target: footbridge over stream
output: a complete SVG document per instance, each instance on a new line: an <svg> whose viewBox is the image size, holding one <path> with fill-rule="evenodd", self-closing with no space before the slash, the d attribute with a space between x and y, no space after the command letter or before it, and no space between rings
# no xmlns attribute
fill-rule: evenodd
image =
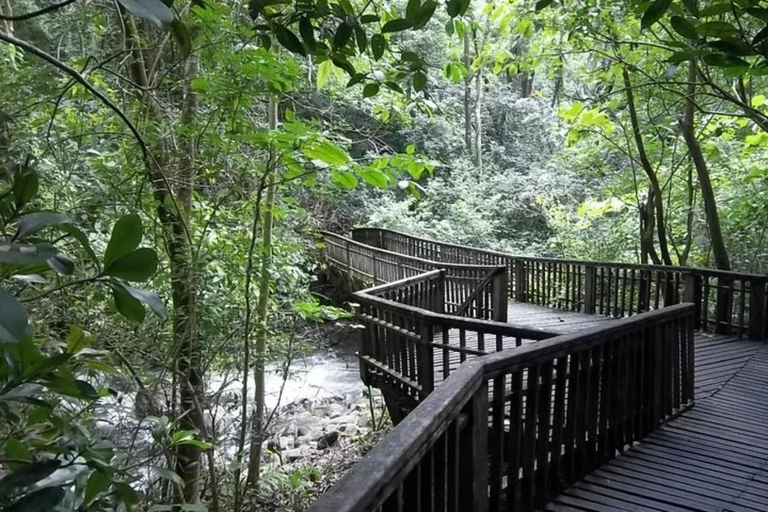
<svg viewBox="0 0 768 512"><path fill-rule="evenodd" d="M397 427L311 507L314 512L374 511L423 512L580 511L720 511L745 512L768 511L768 411L767 276L698 268L525 257L427 240L384 229L355 229L350 237L323 232L323 254L328 264L369 287L354 293L358 319L363 325L359 354L362 381L381 389Z"/></svg>

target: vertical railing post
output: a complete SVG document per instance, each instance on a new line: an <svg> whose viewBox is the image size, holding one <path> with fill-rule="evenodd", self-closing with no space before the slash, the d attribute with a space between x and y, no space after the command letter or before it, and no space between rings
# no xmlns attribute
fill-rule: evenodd
<svg viewBox="0 0 768 512"><path fill-rule="evenodd" d="M584 301L585 313L590 314L595 314L596 308L596 295L597 273L596 267L588 264L585 268L585 292Z"/></svg>
<svg viewBox="0 0 768 512"><path fill-rule="evenodd" d="M749 287L750 292L749 309L749 339L764 339L766 336L766 283L761 280L750 280Z"/></svg>
<svg viewBox="0 0 768 512"><path fill-rule="evenodd" d="M420 324L419 333L420 338L417 344L417 356L418 382L421 387L421 394L420 398L423 399L433 391L434 387L434 349L431 344L433 339L434 333L433 325L423 319Z"/></svg>
<svg viewBox="0 0 768 512"><path fill-rule="evenodd" d="M508 279L506 267L502 267L500 272L494 279L491 284L492 288L492 294L491 301L493 314L492 315L493 320L506 323L508 319L508 306L507 281Z"/></svg>
<svg viewBox="0 0 768 512"><path fill-rule="evenodd" d="M526 276L525 261L521 259L516 259L514 262L514 267L515 293L514 300L518 302L527 302L527 281Z"/></svg>
<svg viewBox="0 0 768 512"><path fill-rule="evenodd" d="M459 487L459 496L458 511L488 512L488 483L489 479L488 470L488 389L487 381L484 381L465 408L465 412L468 416L468 423L459 436L459 459L460 463L458 483Z"/></svg>
<svg viewBox="0 0 768 512"><path fill-rule="evenodd" d="M729 334L730 319L733 300L732 288L733 278L729 276L719 275L716 278L716 285L717 289L716 296L715 314L716 320L715 332L721 334Z"/></svg>
<svg viewBox="0 0 768 512"><path fill-rule="evenodd" d="M694 328L699 328L702 324L702 276L695 273L687 273L684 277L684 283L683 302L693 303L695 307L694 316ZM706 319L706 312L704 312L704 319Z"/></svg>
<svg viewBox="0 0 768 512"><path fill-rule="evenodd" d="M441 270L438 279L437 294L435 306L435 311L441 313L446 313L446 304L447 300L446 293L446 280L447 278L445 270Z"/></svg>

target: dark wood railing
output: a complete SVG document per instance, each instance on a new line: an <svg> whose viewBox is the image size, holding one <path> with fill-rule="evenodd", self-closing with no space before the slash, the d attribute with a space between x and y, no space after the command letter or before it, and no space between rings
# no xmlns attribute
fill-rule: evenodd
<svg viewBox="0 0 768 512"><path fill-rule="evenodd" d="M592 332L561 336L467 361L446 380L350 471L312 506L312 512L425 511L532 511L538 509L567 487L651 432L693 404L693 335L695 308L690 304L673 306L618 321L605 328Z"/></svg>
<svg viewBox="0 0 768 512"><path fill-rule="evenodd" d="M354 240L385 250L440 262L479 265L506 266L509 273L509 296L515 300L561 309L618 317L625 317L654 310L684 301L694 303L696 310L695 327L707 331L764 339L768 334L768 276L736 272L690 267L588 261L520 256L429 240L389 230L377 228L357 228L352 235Z"/></svg>
<svg viewBox="0 0 768 512"><path fill-rule="evenodd" d="M507 307L505 293L496 293L498 300L493 300L494 290L483 292L496 277L496 269L480 282L474 292L464 293L467 297L463 304L454 299L451 290L451 277L445 269L432 271L354 293L354 299L358 303L357 316L365 328L359 353L362 379L367 384L383 385L416 402L420 401L467 359L512 347L518 347L527 342L550 338L557 334L496 321L496 311ZM458 311L474 316L470 318L457 316ZM470 306L480 297L488 297L475 306ZM490 300L490 311L484 308L484 300ZM504 281L495 289L505 291Z"/></svg>

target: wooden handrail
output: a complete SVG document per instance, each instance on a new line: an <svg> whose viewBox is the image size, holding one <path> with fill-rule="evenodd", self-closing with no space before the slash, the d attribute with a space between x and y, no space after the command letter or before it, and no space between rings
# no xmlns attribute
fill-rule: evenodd
<svg viewBox="0 0 768 512"><path fill-rule="evenodd" d="M365 512L386 509L417 511L436 509L502 512L539 509L567 485L585 476L597 465L615 456L693 404L693 305L682 304L628 318L591 332L560 336L536 344L468 360L311 507L311 512ZM586 424L584 407L599 409L600 413Z"/></svg>
<svg viewBox="0 0 768 512"><path fill-rule="evenodd" d="M352 230L353 240L356 232L366 231L364 230L387 232L417 241L426 242L444 247L447 247L505 258L519 259L547 263L575 264L598 267L623 268L641 270L663 270L683 272L694 272L702 275L716 277L722 276L726 277L741 278L768 283L768 275L736 271L731 271L689 266L645 264L603 261L583 260L575 259L542 257L514 254L439 241L428 238L419 237L402 232L385 228L359 227Z"/></svg>
<svg viewBox="0 0 768 512"><path fill-rule="evenodd" d="M497 276L505 271L505 267L496 267L489 271L485 278L478 284L472 292L458 308L453 314L457 316L461 316L466 313L473 302L477 299L480 294L494 279Z"/></svg>

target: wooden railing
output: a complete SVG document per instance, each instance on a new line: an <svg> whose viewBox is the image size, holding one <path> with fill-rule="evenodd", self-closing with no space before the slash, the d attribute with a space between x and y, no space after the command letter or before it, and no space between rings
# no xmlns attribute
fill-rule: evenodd
<svg viewBox="0 0 768 512"><path fill-rule="evenodd" d="M693 404L693 334L695 310L691 304L673 306L618 321L607 328L557 337L468 361L443 383L312 507L312 512L424 511L532 511L540 508L567 487L651 432Z"/></svg>
<svg viewBox="0 0 768 512"><path fill-rule="evenodd" d="M333 233L323 232L324 256L332 264L365 282L384 285L375 289L377 294L396 292L388 284L402 279L424 277L426 273L438 269L445 270L439 280L441 300L431 304L413 302L419 297L408 298L415 291L404 287L396 288L401 297L389 296L385 297L407 305L422 307L436 312L504 322L507 318L507 276L505 267L444 263L427 260L370 246ZM416 279L412 284L417 287L427 286L422 279Z"/></svg>
<svg viewBox="0 0 768 512"><path fill-rule="evenodd" d="M515 300L561 309L618 317L625 317L683 302L692 302L696 309L695 327L707 331L765 339L768 334L768 276L690 267L588 261L518 256L424 239L389 230L377 228L357 228L352 235L354 240L389 251L440 262L479 265L506 266L509 273L509 296Z"/></svg>
<svg viewBox="0 0 768 512"><path fill-rule="evenodd" d="M401 397L410 397L415 403L423 399L458 366L468 359L508 348L521 346L526 342L546 339L556 335L552 333L523 327L493 320L496 310L502 308L506 313L505 287L503 281L496 289L502 291L497 303L493 298L494 290L483 292L495 278L486 277L473 292L461 294L468 296L462 305L454 299L451 290L451 277L448 270L434 270L423 274L354 293L354 299L358 303L357 316L365 328L359 353L363 382L398 391ZM490 316L484 306L484 300L490 300ZM460 311L473 316L469 318L456 315ZM488 297L473 307L478 297Z"/></svg>

